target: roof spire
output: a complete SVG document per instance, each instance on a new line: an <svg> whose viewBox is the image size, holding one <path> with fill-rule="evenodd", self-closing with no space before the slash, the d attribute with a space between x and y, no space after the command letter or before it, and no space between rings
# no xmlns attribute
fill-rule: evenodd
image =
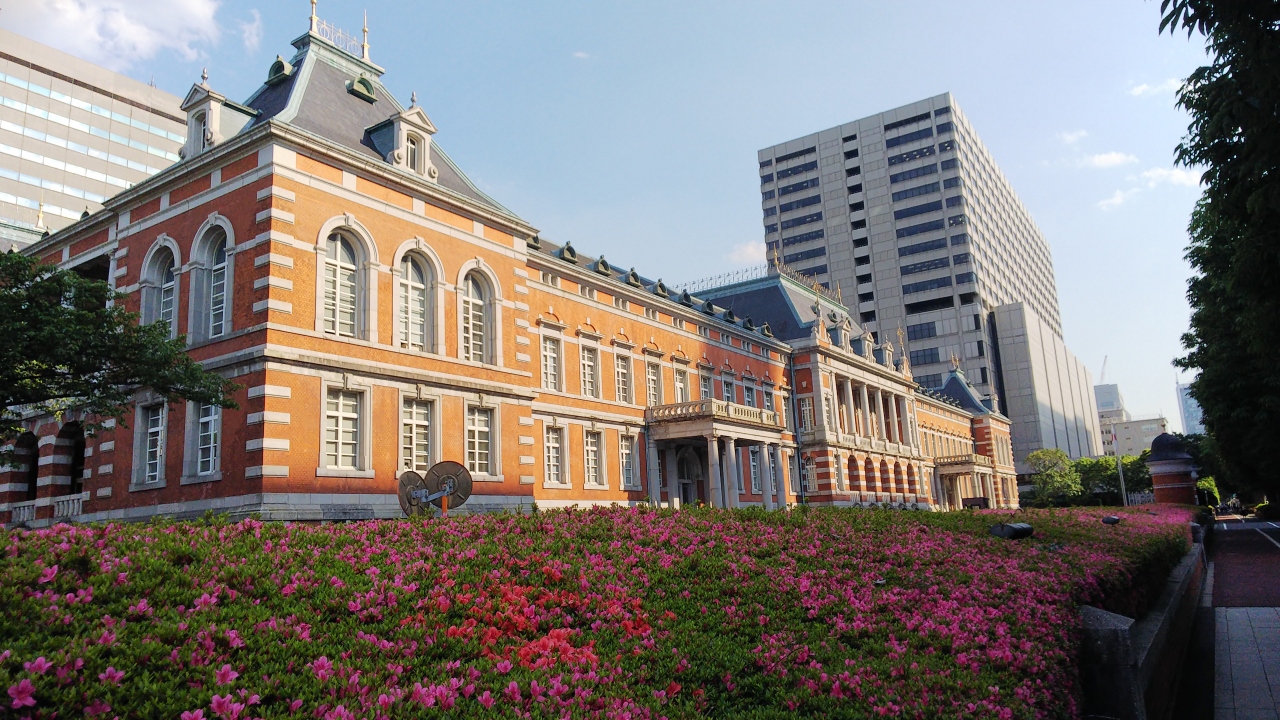
<svg viewBox="0 0 1280 720"><path fill-rule="evenodd" d="M317 22L318 20L316 12L316 0L311 0L310 31L313 33L317 31Z"/></svg>
<svg viewBox="0 0 1280 720"><path fill-rule="evenodd" d="M367 10L364 10L364 17L363 38L362 47L362 59L369 61L368 27L367 24Z"/></svg>
<svg viewBox="0 0 1280 720"><path fill-rule="evenodd" d="M416 106L417 102L417 98L416 91L411 92L411 108Z"/></svg>
<svg viewBox="0 0 1280 720"><path fill-rule="evenodd" d="M208 84L207 81L209 76L206 68L202 68L201 81L201 85L206 88L208 88Z"/></svg>

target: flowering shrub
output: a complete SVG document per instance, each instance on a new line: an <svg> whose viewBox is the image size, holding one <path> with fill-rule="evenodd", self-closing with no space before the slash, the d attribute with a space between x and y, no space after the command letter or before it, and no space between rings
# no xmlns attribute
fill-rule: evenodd
<svg viewBox="0 0 1280 720"><path fill-rule="evenodd" d="M1102 512L1079 508L1018 513L1037 530L1032 540L1004 541L987 535L996 513L937 514L864 510L663 512L617 509L324 525L204 522L69 526L4 532L0 579L0 717L241 719L253 718L562 717L657 718L705 714L757 716L1074 717L1079 602L1090 602L1138 613L1188 544L1187 510L1126 511L1119 526L1099 523Z"/></svg>

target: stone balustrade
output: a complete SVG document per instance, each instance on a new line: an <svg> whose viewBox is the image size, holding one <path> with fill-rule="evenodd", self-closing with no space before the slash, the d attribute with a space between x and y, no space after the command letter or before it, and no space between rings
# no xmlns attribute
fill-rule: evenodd
<svg viewBox="0 0 1280 720"><path fill-rule="evenodd" d="M776 429L782 427L778 413L760 408L750 407L721 400L707 399L688 402L656 406L646 409L646 421L650 423L674 422L706 418L715 418Z"/></svg>

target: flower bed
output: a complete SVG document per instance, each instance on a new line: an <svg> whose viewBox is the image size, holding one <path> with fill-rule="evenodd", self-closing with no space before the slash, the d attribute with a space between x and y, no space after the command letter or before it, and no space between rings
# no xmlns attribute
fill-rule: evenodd
<svg viewBox="0 0 1280 720"><path fill-rule="evenodd" d="M854 510L779 513L619 509L314 526L247 522L66 526L0 534L0 686L9 688L0 716L210 718L592 717L735 716L1074 717L1077 682L1074 664L1079 602L1092 602L1131 615L1141 612L1189 542L1186 510L1125 511L1121 525L1103 525L1096 509L1019 512L1037 530L1034 539L1004 542L986 534L997 513L939 514Z"/></svg>

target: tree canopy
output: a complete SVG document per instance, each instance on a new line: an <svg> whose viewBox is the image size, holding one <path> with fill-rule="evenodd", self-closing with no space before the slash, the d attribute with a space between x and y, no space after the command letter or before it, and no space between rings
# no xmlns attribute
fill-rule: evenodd
<svg viewBox="0 0 1280 720"><path fill-rule="evenodd" d="M201 367L185 351L185 338L170 339L167 323L138 324L138 315L125 311L109 285L11 251L0 255L0 346L0 443L11 441L24 431L20 419L28 412L62 413L72 408L85 409L90 419L86 426L91 428L108 418L123 418L138 388L149 388L168 401L189 400L235 408L229 394L236 388L231 382ZM11 453L0 453L0 465L12 459Z"/></svg>
<svg viewBox="0 0 1280 720"><path fill-rule="evenodd" d="M1210 62L1192 72L1178 92L1178 104L1192 116L1187 135L1175 151L1179 164L1203 170L1204 191L1189 223L1190 243L1186 254L1194 272L1187 288L1193 316L1182 342L1188 353L1175 363L1182 368L1199 371L1190 391L1203 410L1205 424L1219 459L1234 484L1276 493L1280 488L1280 477L1269 470L1272 428L1280 423L1280 365L1274 361L1280 346L1280 4L1270 0L1162 0L1160 31L1198 33L1205 36Z"/></svg>
<svg viewBox="0 0 1280 720"><path fill-rule="evenodd" d="M1057 448L1046 448L1031 452L1027 457L1026 462L1034 470L1032 479L1038 498L1043 499L1061 498L1080 495L1082 490L1080 473L1075 468L1066 452Z"/></svg>

